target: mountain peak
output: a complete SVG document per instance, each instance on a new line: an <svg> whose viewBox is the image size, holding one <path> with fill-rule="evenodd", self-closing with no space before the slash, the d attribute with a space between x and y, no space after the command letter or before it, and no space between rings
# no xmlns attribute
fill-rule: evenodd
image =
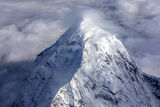
<svg viewBox="0 0 160 107"><path fill-rule="evenodd" d="M50 107L48 106L55 107L104 107L108 106L117 107L123 107L134 106L139 105L140 107L144 106L149 107L156 105L155 99L151 92L147 87L141 74L139 68L135 64L128 54L126 50L122 44L117 38L107 31L104 30L97 26L88 19L86 19L77 27L73 27L64 33L54 45L47 49L42 52L36 59L35 66L32 70L30 75L25 82L24 88L17 99L14 104L15 107Z"/></svg>

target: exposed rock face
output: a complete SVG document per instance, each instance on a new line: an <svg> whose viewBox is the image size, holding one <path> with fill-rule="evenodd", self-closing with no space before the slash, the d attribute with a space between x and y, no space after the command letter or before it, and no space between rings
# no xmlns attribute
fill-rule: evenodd
<svg viewBox="0 0 160 107"><path fill-rule="evenodd" d="M30 75L27 79L24 87L18 99L14 102L14 107L79 107L158 107L158 102L148 86L145 81L142 74L139 69L135 64L128 54L126 50L120 41L114 36L108 32L95 25L88 20L84 20L80 25L81 26L71 28L63 35L60 38L54 45L47 49L38 56L36 60L35 65Z"/></svg>

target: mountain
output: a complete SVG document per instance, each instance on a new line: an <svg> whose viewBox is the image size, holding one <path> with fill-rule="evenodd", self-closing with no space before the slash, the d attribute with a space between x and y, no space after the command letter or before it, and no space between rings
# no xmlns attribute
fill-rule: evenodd
<svg viewBox="0 0 160 107"><path fill-rule="evenodd" d="M127 52L127 51L120 41L112 34L109 32L104 30L93 23L87 19L82 21L79 26L72 27L65 32L54 45L47 49L42 52L37 58L34 65L25 81L25 84L16 101L14 102L13 107L137 107L159 107L159 101L157 97L152 93L151 88L157 86L151 86L150 82L146 81L146 79L143 74L130 57Z"/></svg>

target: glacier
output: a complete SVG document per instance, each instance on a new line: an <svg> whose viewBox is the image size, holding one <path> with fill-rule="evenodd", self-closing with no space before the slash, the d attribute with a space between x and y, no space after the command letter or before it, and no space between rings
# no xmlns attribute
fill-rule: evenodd
<svg viewBox="0 0 160 107"><path fill-rule="evenodd" d="M59 38L55 44L48 48L38 55L33 66L28 74L28 76L25 81L24 87L22 89L12 107L160 107L160 101L155 95L152 90L152 87L146 78L150 78L146 75L144 78L144 75L134 62L121 42L111 33L103 29L88 19L84 19L81 23L70 28Z"/></svg>

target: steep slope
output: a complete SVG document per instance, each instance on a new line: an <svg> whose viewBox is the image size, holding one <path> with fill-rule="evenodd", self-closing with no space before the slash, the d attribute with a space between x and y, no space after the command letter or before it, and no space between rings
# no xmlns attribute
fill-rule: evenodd
<svg viewBox="0 0 160 107"><path fill-rule="evenodd" d="M144 78L147 83L149 87L149 89L150 87L152 92L158 100L160 100L160 78L159 77L155 77L147 74L145 73L143 73Z"/></svg>
<svg viewBox="0 0 160 107"><path fill-rule="evenodd" d="M63 35L60 38L55 44L41 53L36 59L35 66L32 70L31 74L26 80L25 86L17 99L14 104L14 107L79 107L130 107L136 107L134 106L143 107L158 107L158 102L152 94L144 80L142 75L140 71L132 60L129 56L126 50L120 41L116 37L92 23L89 19L85 19L78 27L72 27Z"/></svg>

